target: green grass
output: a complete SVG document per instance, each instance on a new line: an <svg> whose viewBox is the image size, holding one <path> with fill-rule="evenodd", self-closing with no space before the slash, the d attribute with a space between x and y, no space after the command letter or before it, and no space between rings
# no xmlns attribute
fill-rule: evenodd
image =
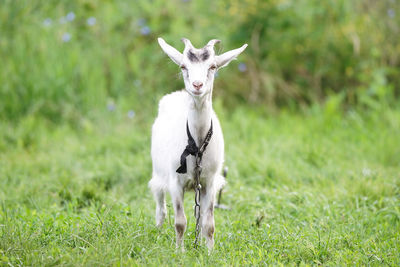
<svg viewBox="0 0 400 267"><path fill-rule="evenodd" d="M342 115L333 115L319 108L300 115L283 113L273 116L239 107L232 113L225 112L217 100L216 105L222 121L226 144L226 165L230 168L227 186L224 190L223 203L232 207L231 211L219 210L215 212L216 228L215 249L210 256L203 245L198 251L192 249L194 222L192 209L193 194L186 194L185 209L188 219L188 229L186 233L185 253L176 252L172 207L168 205L168 217L161 231L154 224L154 202L146 186L151 174L150 145L150 129L152 120L138 113L135 118L129 120L121 110L95 114L89 119L82 119L74 125L53 123L37 117L26 117L16 124L0 121L0 265L70 265L186 265L254 265L267 264L298 265L385 265L398 266L400 262L400 110L388 110L365 114L355 111Z"/></svg>

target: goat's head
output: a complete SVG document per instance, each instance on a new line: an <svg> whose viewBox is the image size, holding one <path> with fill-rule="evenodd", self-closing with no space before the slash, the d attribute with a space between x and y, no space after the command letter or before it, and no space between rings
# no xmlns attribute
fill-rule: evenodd
<svg viewBox="0 0 400 267"><path fill-rule="evenodd" d="M173 47L166 43L162 38L158 38L159 44L163 50L171 59L175 63L181 67L186 89L193 97L201 98L211 92L213 87L214 76L217 70L228 65L230 61L236 58L248 46L245 44L241 47L224 53L220 55L215 55L214 49L214 45L221 41L214 39L209 41L207 45L200 49L194 48L189 39L181 38L185 45L183 53L181 53Z"/></svg>

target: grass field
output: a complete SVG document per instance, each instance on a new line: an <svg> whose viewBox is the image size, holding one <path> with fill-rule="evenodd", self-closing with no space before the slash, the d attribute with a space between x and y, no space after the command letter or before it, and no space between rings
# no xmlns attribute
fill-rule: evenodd
<svg viewBox="0 0 400 267"><path fill-rule="evenodd" d="M140 114L130 118L118 108L93 115L90 119L82 119L76 125L66 124L56 125L36 117L27 117L18 124L0 122L0 265L47 265L164 265L257 265L261 264L306 265L383 265L398 266L400 262L400 111L391 109L368 113L353 111L341 116L318 107L300 115L283 112L273 117L239 106L234 113L227 113L216 101L216 107L222 121L226 144L226 164L229 168L228 183L223 195L223 203L232 207L231 211L219 210L215 212L216 227L215 250L209 256L204 245L197 251L192 249L194 222L192 210L193 194L186 194L185 209L188 220L188 229L186 233L185 253L176 252L172 206L168 205L168 217L161 231L154 226L154 203L147 186L151 173L150 149L151 119Z"/></svg>

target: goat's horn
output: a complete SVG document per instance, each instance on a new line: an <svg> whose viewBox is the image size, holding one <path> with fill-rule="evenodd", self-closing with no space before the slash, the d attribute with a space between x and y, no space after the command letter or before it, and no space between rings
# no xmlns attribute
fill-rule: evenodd
<svg viewBox="0 0 400 267"><path fill-rule="evenodd" d="M207 45L208 46L214 46L216 44L221 42L221 41L217 39L213 39L209 41Z"/></svg>
<svg viewBox="0 0 400 267"><path fill-rule="evenodd" d="M188 47L193 47L193 46L190 41L190 40L185 38L181 38L181 40L185 45L185 47L190 46Z"/></svg>

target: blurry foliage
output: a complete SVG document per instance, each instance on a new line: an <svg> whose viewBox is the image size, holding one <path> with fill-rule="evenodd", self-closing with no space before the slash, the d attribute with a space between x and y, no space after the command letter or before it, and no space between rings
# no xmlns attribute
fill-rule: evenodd
<svg viewBox="0 0 400 267"><path fill-rule="evenodd" d="M183 48L180 38L184 36L190 38L195 46L202 47L210 38L218 38L223 41L217 51L222 52L249 42L249 47L244 54L226 70L222 70L216 80L215 95L224 99L224 105L231 106L240 103L256 103L270 107L287 106L296 108L327 100L339 108L344 104L378 108L382 103L391 104L400 91L399 1L389 0L382 1L308 0L293 1L279 0L185 1L181 0L165 1L158 0L112 1L79 0L71 1L24 1L2 0L0 7L0 56L1 60L0 77L0 119L17 120L23 116L37 114L56 122L60 120L77 121L85 114L90 116L93 110L105 109L111 103L124 112L132 109L155 113L157 100L164 94L184 87L178 68L161 52L155 37L162 36L170 43L179 49Z"/></svg>
<svg viewBox="0 0 400 267"><path fill-rule="evenodd" d="M348 1L344 0L326 1L309 0L293 1L274 0L270 1L235 1L241 13L242 20L231 38L239 43L248 39L252 46L248 53L247 58L250 74L243 79L242 84L250 84L249 100L257 102L265 102L271 105L300 103L307 105L331 95L339 94L344 102L351 105L358 104L374 107L376 102L389 101L394 96L399 96L400 72L400 47L398 42L400 21L397 13L400 5L399 1Z"/></svg>

